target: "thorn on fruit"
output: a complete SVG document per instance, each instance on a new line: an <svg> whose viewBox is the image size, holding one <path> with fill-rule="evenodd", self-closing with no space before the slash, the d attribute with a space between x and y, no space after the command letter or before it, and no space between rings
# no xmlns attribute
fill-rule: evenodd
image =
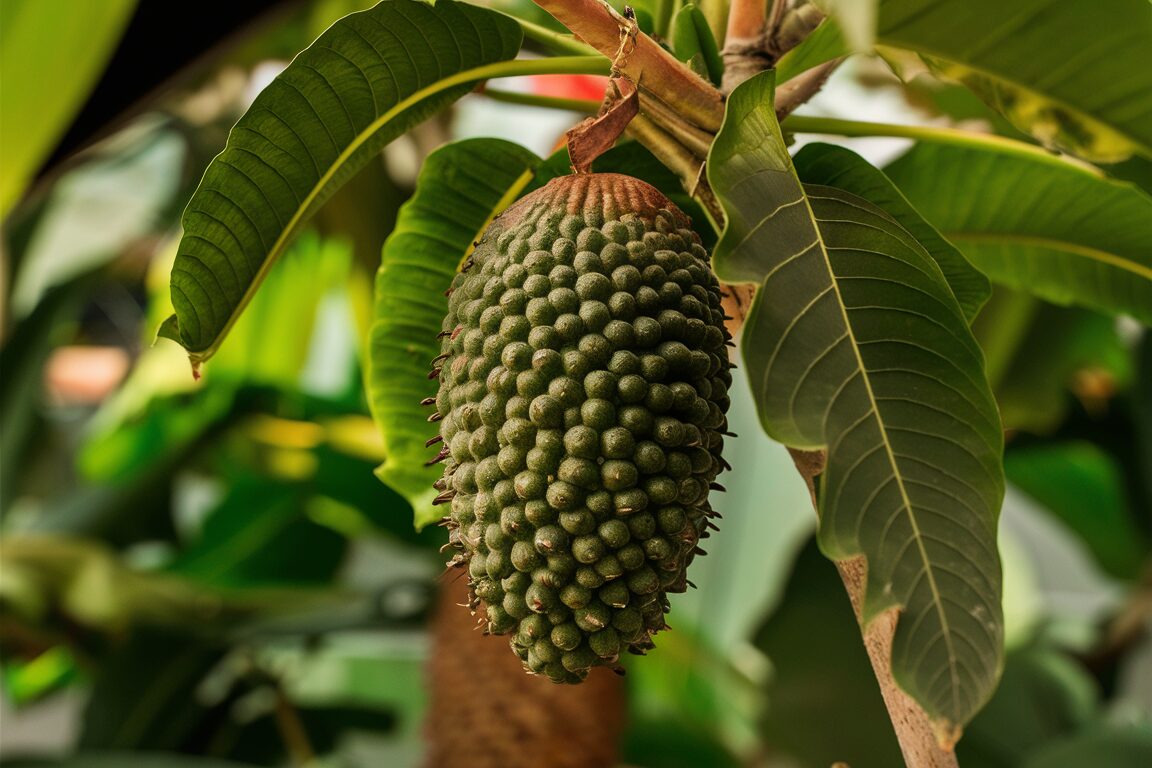
<svg viewBox="0 0 1152 768"><path fill-rule="evenodd" d="M446 446L432 459L425 463L425 466L431 466L444 460L450 456L450 452Z"/></svg>
<svg viewBox="0 0 1152 768"><path fill-rule="evenodd" d="M425 447L430 447L437 443L442 442L443 436L438 434L434 437L426 441Z"/></svg>

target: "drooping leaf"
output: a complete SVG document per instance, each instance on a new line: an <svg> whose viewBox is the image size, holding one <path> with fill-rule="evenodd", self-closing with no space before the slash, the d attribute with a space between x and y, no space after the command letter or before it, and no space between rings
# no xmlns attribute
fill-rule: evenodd
<svg viewBox="0 0 1152 768"><path fill-rule="evenodd" d="M1001 428L984 374L981 354L942 272L922 246L892 218L863 199L831 187L802 187L789 160L772 107L773 78L769 72L745 82L729 96L726 119L708 160L709 179L729 219L713 258L722 280L761 283L743 332L742 348L764 428L774 438L792 447L828 450L827 470L820 476L821 546L835 560L864 554L868 562L868 582L862 608L865 623L889 607L901 609L892 656L893 678L928 712L943 742L952 740L993 691L1002 663L1002 617L995 523L1003 493Z"/></svg>
<svg viewBox="0 0 1152 768"><path fill-rule="evenodd" d="M988 279L972 266L954 246L943 238L908 202L898 189L882 172L848 149L828 144L812 144L804 147L793 159L798 176L804 183L831 186L864 198L882 209L912 235L937 263L970 323L990 294Z"/></svg>
<svg viewBox="0 0 1152 768"><path fill-rule="evenodd" d="M993 142L971 147L922 142L884 170L917 210L970 260L993 280L1059 304L1078 304L1111 313L1125 313L1152 324L1152 198L1132 185L1111 181L1095 170L1078 164L1002 150Z"/></svg>
<svg viewBox="0 0 1152 768"><path fill-rule="evenodd" d="M64 132L96 82L113 52L136 6L136 0L110 0L100 3L74 3L63 13L60 7L31 0L9 0L0 7L0 71L8 73L0 93L0 113L4 116L5 128L0 134L0 157L4 157L4 171L0 176L0 218L5 216Z"/></svg>
<svg viewBox="0 0 1152 768"><path fill-rule="evenodd" d="M521 38L516 22L495 12L451 0L441 0L434 6L415 0L385 0L371 9L344 17L299 55L259 96L231 132L227 148L209 166L183 217L184 235L172 274L172 296L176 314L162 325L161 333L183 344L195 364L211 356L271 266L300 227L335 191L391 140L469 90L477 80L526 68L501 63L517 54Z"/></svg>
<svg viewBox="0 0 1152 768"><path fill-rule="evenodd" d="M471 139L448 145L429 155L422 169L414 197L402 207L394 231L386 241L376 285L376 308L369 355L368 397L375 420L383 433L386 460L377 472L379 478L410 501L418 529L440 518L431 503L436 494L431 485L442 472L438 466L425 466L439 448L428 448L425 443L439 433L437 425L427 421L432 409L419 407L421 399L435 395L437 387L428 375L441 346L437 337L447 310L446 288L487 223L517 197L531 179L539 158L516 144L496 139Z"/></svg>
<svg viewBox="0 0 1152 768"><path fill-rule="evenodd" d="M1152 50L1152 5L1145 0L1097 0L1093 2L1071 2L1065 0L881 0L877 34L877 42L926 54L942 74L962 81L1021 128L1050 146L1065 149L1092 160L1111 161L1122 159L1134 151L1150 156L1152 149L1152 68L1147 65L1148 50Z"/></svg>

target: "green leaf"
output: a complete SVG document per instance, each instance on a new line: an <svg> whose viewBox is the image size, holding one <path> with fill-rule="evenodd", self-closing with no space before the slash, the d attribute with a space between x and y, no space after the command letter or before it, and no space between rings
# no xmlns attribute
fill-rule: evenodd
<svg viewBox="0 0 1152 768"><path fill-rule="evenodd" d="M1092 552L1098 561L1110 574L1125 579L1136 579L1149 544L1136 523L1136 514L1129 509L1123 476L1114 459L1098 446L1084 440L1019 447L1008 452L1005 458L1005 471L1010 481L1046 508L1073 531Z"/></svg>
<svg viewBox="0 0 1152 768"><path fill-rule="evenodd" d="M1038 750L1021 763L1021 768L1081 768L1088 765L1103 766L1110 768L1146 768L1152 761L1152 729L1145 725L1121 726L1098 726L1057 742L1049 744Z"/></svg>
<svg viewBox="0 0 1152 768"><path fill-rule="evenodd" d="M441 0L434 6L413 0L386 0L369 10L344 17L306 49L261 93L233 129L224 152L212 162L183 215L184 234L172 274L172 297L178 323L162 329L188 350L194 366L211 356L288 242L331 195L394 138L467 92L479 79L506 74L590 66L586 58L528 62L505 62L517 53L522 38L515 21L494 12L451 0Z"/></svg>
<svg viewBox="0 0 1152 768"><path fill-rule="evenodd" d="M1000 286L972 327L985 352L988 373L1006 429L1023 430L1037 434L1051 433L1060 425L1073 401L1073 394L1084 393L1087 407L1099 404L1115 390L1127 389L1132 381L1134 367L1131 354L1112 317L1082 308L1058 307ZM1103 384L1099 392L1091 392L1094 381Z"/></svg>
<svg viewBox="0 0 1152 768"><path fill-rule="evenodd" d="M764 429L790 447L828 450L828 465L820 480L820 542L834 560L862 555L868 560L868 582L862 608L865 623L888 608L901 608L892 655L893 678L927 711L943 741L950 741L993 692L1002 662L1002 618L995 522L1003 493L1001 428L984 375L982 356L943 274L922 246L892 218L863 199L831 187L802 188L791 165L772 107L773 78L769 72L745 82L729 96L726 118L708 159L709 180L726 211L727 224L713 258L719 276L728 281L763 281L743 330L742 348Z"/></svg>
<svg viewBox="0 0 1152 768"><path fill-rule="evenodd" d="M111 0L99 3L73 3L63 12L59 6L30 0L8 0L0 6L0 70L8 74L0 91L0 109L5 125L0 134L0 157L4 157L4 171L0 176L0 219L6 215L65 131L102 73L135 9L136 0Z"/></svg>
<svg viewBox="0 0 1152 768"><path fill-rule="evenodd" d="M965 254L970 261L993 280L1059 304L1075 304L1114 313L1126 313L1146 323L1152 323L1152 197L1129 184L1111 181L1090 167L1011 151L991 142L969 147L922 142L884 170L917 210Z"/></svg>
<svg viewBox="0 0 1152 768"><path fill-rule="evenodd" d="M717 44L704 14L696 4L686 3L676 14L673 27L673 48L678 59L689 63L701 74L706 77L714 84L720 84L724 67Z"/></svg>
<svg viewBox="0 0 1152 768"><path fill-rule="evenodd" d="M196 540L168 566L167 571L210 586L229 587L317 584L327 583L340 563L346 548L345 540L330 529L318 525L307 518L305 505L307 490L299 485L271 481L243 474L230 483L227 494L209 514Z"/></svg>
<svg viewBox="0 0 1152 768"><path fill-rule="evenodd" d="M802 42L783 56L777 64L776 69L778 82L783 83L811 68L850 53L842 32L835 19L828 18L824 21Z"/></svg>
<svg viewBox="0 0 1152 768"><path fill-rule="evenodd" d="M1045 745L1074 733L1089 724L1100 709L1098 685L1079 662L1053 649L1040 646L1023 648L1008 654L1001 684L988 704L973 721L957 750L959 760L963 766L1018 766Z"/></svg>
<svg viewBox="0 0 1152 768"><path fill-rule="evenodd" d="M964 82L1019 127L1045 143L1099 161L1117 161L1134 152L1152 155L1152 69L1146 60L1152 47L1152 6L1145 0L1098 0L1089 3L1064 0L882 0L880 7L877 37L882 44L909 49L931 57L939 72Z"/></svg>
<svg viewBox="0 0 1152 768"><path fill-rule="evenodd" d="M441 518L431 503L436 494L432 484L442 472L439 466L425 466L439 448L426 448L426 442L438 434L437 425L427 420L432 410L419 407L421 399L436 395L437 384L428 377L432 359L440 353L439 333L448 308L445 292L465 257L492 218L512 202L531 180L540 159L516 144L496 139L470 139L445 146L430 155L423 166L414 197L401 208L396 227L385 244L376 284L376 319L372 327L367 392L373 415L383 434L386 460L377 472L380 479L406 498L412 506L418 529Z"/></svg>
<svg viewBox="0 0 1152 768"><path fill-rule="evenodd" d="M943 238L909 203L892 182L879 170L850 150L837 146L817 143L805 146L793 159L797 174L804 183L832 186L863 198L881 208L915 238L938 264L970 323L991 293L988 279L972 266L954 246Z"/></svg>

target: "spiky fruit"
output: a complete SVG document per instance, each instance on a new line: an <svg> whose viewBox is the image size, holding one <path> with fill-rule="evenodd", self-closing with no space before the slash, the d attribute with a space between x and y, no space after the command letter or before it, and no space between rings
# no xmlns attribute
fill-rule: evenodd
<svg viewBox="0 0 1152 768"><path fill-rule="evenodd" d="M687 217L654 187L616 173L563 176L523 198L492 222L451 291L439 366L440 389L435 401L444 447L436 459L446 462L437 502L449 504L450 542L460 550L451 563L467 569L473 597L489 632L512 635L511 644L529 671L563 682L580 682L594 665L615 667L622 650L641 653L652 647L651 635L664 627L668 593L685 591L685 572L715 515L707 498L720 468L731 378L720 290L703 248Z"/></svg>

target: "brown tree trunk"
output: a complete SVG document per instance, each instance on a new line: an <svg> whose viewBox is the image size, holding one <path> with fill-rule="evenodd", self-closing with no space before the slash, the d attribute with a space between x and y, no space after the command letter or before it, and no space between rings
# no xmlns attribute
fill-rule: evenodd
<svg viewBox="0 0 1152 768"><path fill-rule="evenodd" d="M444 575L432 628L432 654L428 668L431 702L425 725L428 768L610 768L617 765L619 740L624 726L625 704L623 680L605 668L595 668L581 685L561 685L525 672L504 636L484 636L466 607L468 593L465 574L455 571Z"/></svg>

